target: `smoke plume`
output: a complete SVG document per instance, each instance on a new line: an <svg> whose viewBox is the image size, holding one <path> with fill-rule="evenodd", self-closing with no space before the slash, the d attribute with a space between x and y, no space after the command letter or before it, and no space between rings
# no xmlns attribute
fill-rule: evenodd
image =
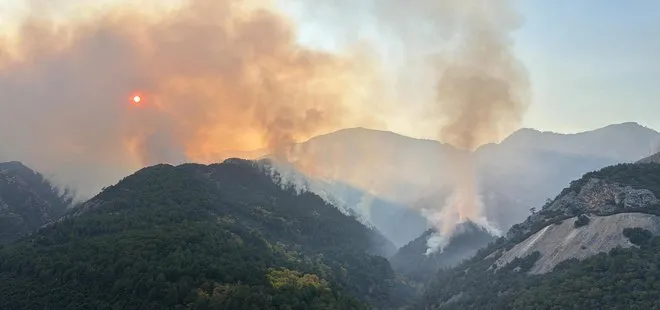
<svg viewBox="0 0 660 310"><path fill-rule="evenodd" d="M307 175L330 179L337 177L335 168L328 168L304 152L343 157L351 164L351 178L385 191L401 190L402 186L386 186L371 173L376 170L387 176L398 176L406 165L389 165L377 147L356 159L350 150L333 151L296 148L290 145L315 135L348 126L375 126L386 129L392 124L415 128L463 150L448 160L446 173L454 192L444 205L428 206L428 217L443 235L450 235L457 223L467 220L485 224L471 152L484 143L496 141L516 127L527 107L527 76L512 52L512 33L521 23L508 0L315 0L181 0L182 5L158 12L135 6L108 7L65 21L51 19L49 2L33 1L32 15L23 20L16 34L0 37L0 160L17 159L78 187L80 192L90 194L141 166L158 163L215 162L234 154L274 154L275 158L290 161ZM331 48L313 48L301 42L303 34L316 32L324 45L332 40ZM415 185L435 182L428 176L405 176L416 179ZM138 103L130 101L136 94L143 99Z"/></svg>
<svg viewBox="0 0 660 310"><path fill-rule="evenodd" d="M33 15L23 20L17 34L0 39L0 159L16 159L70 183L85 187L80 190L89 194L142 166L161 162L178 163L183 161L214 162L227 155L227 151L263 149L285 157L286 145L319 133L364 121L370 117L349 112L358 103L368 103L372 65L356 53L332 53L306 48L297 43L295 26L268 1L238 0L188 0L180 7L161 14L151 14L146 10L119 7L99 11L83 18L60 21L51 20L48 6L39 1L33 2ZM143 97L138 105L130 101L136 95Z"/></svg>
<svg viewBox="0 0 660 310"><path fill-rule="evenodd" d="M516 128L519 124L528 104L527 95L528 86L526 73L513 55L511 33L517 25L511 7L504 1L473 1L457 21L460 26L457 35L461 37L454 51L440 63L440 77L437 84L437 97L436 115L440 115L444 118L439 134L442 139L461 149L472 151L485 143L497 141ZM455 192L442 211L443 217L440 233L446 238L450 237L456 224L469 219L495 231L483 216L483 206L479 197L478 184L472 155L467 153L456 156L452 162L455 168L451 175ZM438 249L437 244L429 243L429 250Z"/></svg>
<svg viewBox="0 0 660 310"><path fill-rule="evenodd" d="M445 172L453 192L444 204L425 207L427 216L442 236L449 237L458 223L469 220L493 229L485 218L479 194L477 177L471 152L485 143L496 142L518 127L529 103L527 72L514 55L512 34L522 23L509 0L420 0L402 1L392 0L362 1L363 6L356 6L352 0L322 1L323 10L316 4L307 4L319 12L328 13L328 7L336 9L334 16L346 15L349 19L344 34L347 39L358 35L354 33L367 33L360 38L370 40L368 29L357 28L355 14L349 8L361 7L371 15L367 22L377 28L377 40L382 47L380 57L389 60L388 66L393 75L388 79L390 98L396 98L399 110L413 110L421 105L420 113L413 116L417 124L436 131L439 139L461 150L449 158L449 169ZM436 250L443 242L429 242L431 252ZM314 18L323 20L320 14ZM313 14L309 7L306 13Z"/></svg>
<svg viewBox="0 0 660 310"><path fill-rule="evenodd" d="M529 102L527 96L528 89L526 72L513 54L512 33L519 24L510 4L506 1L483 1L447 1L447 6L456 8L455 21L457 27L453 35L459 38L455 46L439 63L439 78L437 84L437 102L433 115L440 115L442 120L439 133L441 139L461 149L472 151L479 146L489 142L496 142L519 125ZM473 158L469 153L459 153L453 160L454 170L451 174L454 190L450 201L444 206L441 232L445 237L450 236L457 223L467 220L471 220L494 231L485 219L479 194ZM429 243L430 251L434 250L433 244Z"/></svg>

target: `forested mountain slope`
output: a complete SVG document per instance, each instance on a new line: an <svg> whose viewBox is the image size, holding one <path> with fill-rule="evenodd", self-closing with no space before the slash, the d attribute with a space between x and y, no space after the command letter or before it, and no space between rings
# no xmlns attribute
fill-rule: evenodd
<svg viewBox="0 0 660 310"><path fill-rule="evenodd" d="M660 164L660 152L655 154L638 161L638 163L656 163Z"/></svg>
<svg viewBox="0 0 660 310"><path fill-rule="evenodd" d="M427 253L429 238L435 233L435 229L430 229L421 236L400 249L390 260L393 267L396 271L410 279L421 283L425 283L430 279L442 268L450 268L473 256L481 248L495 240L495 237L486 230L474 223L469 221L459 225L456 229L453 236L446 246L442 249L432 253Z"/></svg>
<svg viewBox="0 0 660 310"><path fill-rule="evenodd" d="M507 235L479 252L474 258L454 268L441 271L427 290L419 307L427 309L623 309L651 309L660 307L660 303L656 297L660 284L660 219L660 205L657 198L660 194L660 164L621 164L590 173L575 181L540 211L510 230Z"/></svg>
<svg viewBox="0 0 660 310"><path fill-rule="evenodd" d="M38 309L51 308L84 309L117 308L124 309L263 309L270 308L311 309L358 309L370 304L378 307L399 305L406 288L398 283L386 259L369 253L375 242L383 242L380 235L312 194L281 188L264 170L264 163L232 159L220 164L208 166L190 164L177 167L162 165L146 168L110 187L62 220L17 243L0 249L0 309Z"/></svg>
<svg viewBox="0 0 660 310"><path fill-rule="evenodd" d="M0 163L0 245L10 243L32 232L42 226L62 216L72 201L71 195L67 192L61 191L54 186L40 174L32 170L19 162Z"/></svg>
<svg viewBox="0 0 660 310"><path fill-rule="evenodd" d="M291 151L299 160L304 172L312 171L311 176L322 180L343 183L376 198L363 215L399 247L419 237L429 228L419 210L423 208L434 208L437 199L445 200L439 193L452 193L447 171L451 168L451 158L461 151L437 141L416 139L392 133L361 128L350 128L313 138L308 141L293 146ZM648 155L651 150L660 143L660 133L635 123L623 123L574 134L562 134L521 128L499 143L484 145L474 152L480 182L479 187L484 199L485 211L489 221L503 231L527 218L531 206L539 207L549 198L553 197L569 182L580 177L585 173L618 163L630 163ZM350 200L354 192L338 193L341 199ZM430 201L431 205L420 205L420 201Z"/></svg>

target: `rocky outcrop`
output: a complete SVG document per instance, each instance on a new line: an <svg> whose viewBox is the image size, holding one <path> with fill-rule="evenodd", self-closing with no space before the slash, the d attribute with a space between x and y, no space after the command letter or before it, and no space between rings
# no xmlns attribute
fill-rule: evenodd
<svg viewBox="0 0 660 310"><path fill-rule="evenodd" d="M516 258L524 258L537 251L542 255L528 272L532 274L540 274L550 272L558 263L571 259L581 260L593 255L603 252L607 252L616 247L629 247L634 245L623 235L623 229L637 227L647 229L656 235L660 235L660 217L655 215L639 213L622 213L608 216L598 216L592 215L588 224L580 227L575 228L576 217L564 220L560 223L549 225L516 245L509 250L504 252L495 263L495 269L500 268L511 262Z"/></svg>
<svg viewBox="0 0 660 310"><path fill-rule="evenodd" d="M507 234L507 238L519 238L535 231L555 221L585 213L597 215L607 215L625 210L638 209L646 209L657 206L660 202L653 192L647 189L639 189L609 181L595 178L590 178L577 190L569 190L547 205L539 212L532 215L524 222L513 227Z"/></svg>
<svg viewBox="0 0 660 310"><path fill-rule="evenodd" d="M565 210L576 209L581 212L598 213L609 213L614 212L620 209L641 208L649 207L659 203L660 201L650 190L644 189L635 189L630 186L625 186L612 182L592 178L582 187L579 193L573 192L559 198L549 206L548 210Z"/></svg>

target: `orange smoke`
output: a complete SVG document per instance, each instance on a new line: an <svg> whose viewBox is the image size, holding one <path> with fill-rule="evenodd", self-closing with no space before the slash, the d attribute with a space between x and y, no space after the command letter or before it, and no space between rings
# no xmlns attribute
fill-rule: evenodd
<svg viewBox="0 0 660 310"><path fill-rule="evenodd" d="M296 32L291 22L269 5L268 1L212 0L188 0L183 7L156 18L145 13L124 9L106 11L88 19L56 24L39 16L32 16L23 23L17 36L0 40L0 115L13 115L0 126L3 131L29 130L23 122L37 122L34 133L23 133L32 141L6 153L49 171L68 160L95 165L140 167L148 164L185 161L212 162L221 160L233 151L265 148L278 154L284 154L283 147L293 142L369 118L351 113L352 103L367 101L371 67L352 54L332 54L303 47L296 42ZM148 99L135 100L135 88L148 95ZM130 109L125 105L127 97L141 109ZM51 158L38 158L44 149L51 153ZM12 137L0 137L8 142Z"/></svg>

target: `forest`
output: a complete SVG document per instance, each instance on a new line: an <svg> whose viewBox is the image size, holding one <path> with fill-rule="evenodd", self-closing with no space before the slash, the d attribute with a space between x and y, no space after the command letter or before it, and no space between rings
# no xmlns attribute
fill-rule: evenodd
<svg viewBox="0 0 660 310"><path fill-rule="evenodd" d="M420 306L425 308L460 309L644 309L655 309L660 307L660 302L656 297L660 284L660 238L647 230L633 227L621 228L621 232L635 246L627 248L616 247L608 253L601 253L580 261L573 259L558 264L551 273L536 275L526 273L540 256L538 252L514 261L500 269L495 270L491 267L505 249L509 249L520 240L519 236L499 239L478 252L476 256L454 268L441 270L426 290ZM591 178L597 178L652 191L657 194L660 189L660 164L621 164L586 174L583 178L573 182L562 192L562 196L571 191L576 191ZM576 228L589 224L588 218L581 213L573 223ZM653 207L647 209L621 210L618 212L637 212L658 214L658 208ZM560 217L557 221L566 220Z"/></svg>
<svg viewBox="0 0 660 310"><path fill-rule="evenodd" d="M377 234L312 194L299 194L276 185L254 162L236 161L211 166L193 165L174 166L160 165L144 169L109 188L61 220L16 243L0 249L0 309L34 309L55 308L78 309L219 309L362 309L369 306L396 305L405 302L401 297L408 287L396 278L387 260L370 247Z"/></svg>

